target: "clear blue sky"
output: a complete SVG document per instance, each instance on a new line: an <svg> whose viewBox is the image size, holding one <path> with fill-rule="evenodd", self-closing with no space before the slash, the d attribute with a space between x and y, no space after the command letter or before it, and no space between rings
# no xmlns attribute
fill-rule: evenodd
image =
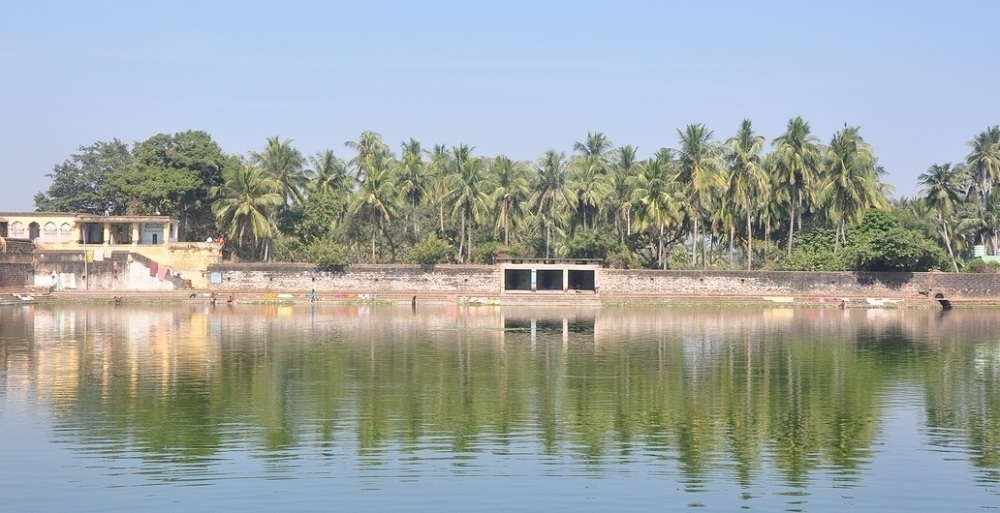
<svg viewBox="0 0 1000 513"><path fill-rule="evenodd" d="M425 144L469 144L477 154L535 161L549 148L567 152L590 131L604 132L615 145L634 144L643 158L660 147L677 147L677 131L690 123L704 123L723 141L748 117L769 141L781 133L790 118L801 114L824 144L843 124L857 125L875 150L899 197L917 193L916 177L934 163L963 161L973 136L1000 121L999 1L678 2L599 1L262 2L0 1L0 179L4 183L0 211L33 210L33 195L49 188L48 173L81 146L117 138L130 144L157 134L195 129L207 131L228 154L262 149L268 136L288 137L306 156L327 148L344 158L353 156L343 144L366 130L378 131L396 151L411 136Z"/></svg>

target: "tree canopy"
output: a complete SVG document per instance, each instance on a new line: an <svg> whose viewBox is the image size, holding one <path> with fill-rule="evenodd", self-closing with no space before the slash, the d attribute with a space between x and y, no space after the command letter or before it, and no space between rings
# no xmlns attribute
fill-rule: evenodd
<svg viewBox="0 0 1000 513"><path fill-rule="evenodd" d="M890 200L875 148L863 139L860 127L845 125L823 145L805 120L797 116L769 143L746 119L727 137L719 137L703 123L691 123L644 160L633 145L615 146L604 132L589 132L571 146L571 155L552 148L533 161L478 154L470 144L424 144L412 138L401 143L397 155L376 131L363 131L356 141L345 141L343 157L327 148L305 158L290 139L273 136L242 156L225 153L205 131L158 134L129 146L117 139L85 146L52 169L50 189L34 197L37 210L108 214L165 214L180 218L182 239L195 240L215 234L225 234L229 251L240 258L336 263L365 262L487 262L499 255L530 257L601 257L610 265L647 268L923 270L969 263L978 244L995 254L1000 239L1000 129L993 125L969 140L966 162L933 164L919 177L920 197Z"/></svg>

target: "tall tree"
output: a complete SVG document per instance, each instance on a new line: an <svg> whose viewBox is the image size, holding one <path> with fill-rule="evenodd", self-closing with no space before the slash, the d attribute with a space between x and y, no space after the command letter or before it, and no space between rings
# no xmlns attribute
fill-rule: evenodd
<svg viewBox="0 0 1000 513"><path fill-rule="evenodd" d="M473 229L486 210L489 199L489 195L485 188L483 161L472 157L472 147L462 144L452 148L451 168L449 174L451 183L448 187L452 192L453 213L458 215L460 220L459 262L471 261L473 245L472 237Z"/></svg>
<svg viewBox="0 0 1000 513"><path fill-rule="evenodd" d="M533 203L536 211L542 220L545 239L545 257L549 258L551 254L552 236L553 226L563 210L571 207L577 203L572 191L566 187L567 178L564 153L548 150L541 159L538 166L538 179Z"/></svg>
<svg viewBox="0 0 1000 513"><path fill-rule="evenodd" d="M834 134L825 153L825 179L820 185L817 195L818 204L826 206L828 216L836 225L835 252L839 243L847 243L845 226L847 222L858 223L869 208L888 208L888 202L880 191L879 169L871 146L864 142L857 127L846 127Z"/></svg>
<svg viewBox="0 0 1000 513"><path fill-rule="evenodd" d="M414 235L419 236L420 230L418 209L430 186L426 170L426 165L423 159L424 152L419 141L412 139L402 144L401 162L398 168L398 182L408 207L407 214L412 225Z"/></svg>
<svg viewBox="0 0 1000 513"><path fill-rule="evenodd" d="M108 188L107 181L109 173L116 170L131 168L134 163L134 158L127 145L116 139L106 142L99 141L89 146L79 146L78 152L62 163L54 167L52 172L45 176L52 178L52 183L46 192L37 194L34 198L35 206L37 211L84 213L92 214L123 213L125 207L113 203L113 192Z"/></svg>
<svg viewBox="0 0 1000 513"><path fill-rule="evenodd" d="M301 153L291 146L292 141L288 138L282 141L278 135L268 138L264 151L252 153L252 162L266 174L272 177L280 185L285 204L300 203L303 198L303 189L307 181L303 172L304 160Z"/></svg>
<svg viewBox="0 0 1000 513"><path fill-rule="evenodd" d="M679 225L683 217L682 209L683 199L679 183L673 179L677 176L676 163L672 160L670 151L662 151L637 167L637 174L631 179L633 199L640 207L635 216L635 223L639 230L648 230L655 235L657 264L663 269L667 269L666 246L666 232L668 228Z"/></svg>
<svg viewBox="0 0 1000 513"><path fill-rule="evenodd" d="M212 188L212 194L216 199L212 207L220 228L226 233L228 239L236 241L237 246L243 248L251 240L254 244L254 256L266 260L269 255L266 242L275 234L274 211L283 201L280 184L271 176L251 164L244 164L238 167L228 168L224 171L223 184Z"/></svg>
<svg viewBox="0 0 1000 513"><path fill-rule="evenodd" d="M699 221L707 217L706 207L710 204L715 194L725 186L725 180L720 170L719 148L712 139L713 132L707 129L704 124L689 124L684 131L678 131L681 141L681 147L678 151L678 175L676 181L680 182L686 189L685 195L688 202L691 224L692 245L691 264L697 265L697 250L700 233ZM704 253L707 244L703 244L702 265L707 268L707 259Z"/></svg>
<svg viewBox="0 0 1000 513"><path fill-rule="evenodd" d="M610 208L613 213L613 223L621 241L624 241L626 236L631 235L632 230L631 223L632 205L631 182L636 173L637 162L636 155L636 148L629 144L613 150L609 176L610 196L612 203Z"/></svg>
<svg viewBox="0 0 1000 513"><path fill-rule="evenodd" d="M957 260L953 250L950 224L951 219L961 198L961 192L965 186L964 170L952 168L951 163L934 165L918 177L918 182L921 186L924 199L935 212L946 248L952 261L954 270L958 272Z"/></svg>
<svg viewBox="0 0 1000 513"><path fill-rule="evenodd" d="M730 169L726 191L729 202L743 214L746 224L746 248L747 270L752 268L753 242L753 216L756 209L755 205L760 201L765 201L769 194L769 182L767 174L762 166L762 151L765 140L763 136L755 134L750 119L744 119L735 135L726 141L726 160Z"/></svg>
<svg viewBox="0 0 1000 513"><path fill-rule="evenodd" d="M393 220L397 215L401 199L389 162L379 162L386 156L384 155L375 158L364 175L350 207L350 212L369 223L371 227L371 262L377 262L376 241L379 234L385 234L387 224Z"/></svg>
<svg viewBox="0 0 1000 513"><path fill-rule="evenodd" d="M787 252L791 254L793 237L797 223L800 230L803 211L810 206L810 190L821 170L822 162L822 152L817 139L811 132L808 124L800 116L789 120L786 131L772 142L776 156L776 167L778 178L787 188L790 201Z"/></svg>
<svg viewBox="0 0 1000 513"><path fill-rule="evenodd" d="M980 197L988 196L1000 178L1000 126L995 125L980 133L972 140L967 143L971 150L966 159L967 170L975 177L974 183L979 192Z"/></svg>
<svg viewBox="0 0 1000 513"><path fill-rule="evenodd" d="M384 143L380 134L372 131L363 131L358 141L349 141L345 142L345 146L355 151L356 155L348 163L354 173L354 178L359 182L363 180L366 174L375 170L377 166L387 163L393 157L387 144Z"/></svg>
<svg viewBox="0 0 1000 513"><path fill-rule="evenodd" d="M494 159L491 171L488 176L489 182L487 190L492 190L490 201L495 207L495 216L494 235L502 233L504 245L510 245L510 234L512 227L512 221L516 222L522 218L526 213L525 207L530 193L530 185L528 173L520 163L515 163L502 154Z"/></svg>

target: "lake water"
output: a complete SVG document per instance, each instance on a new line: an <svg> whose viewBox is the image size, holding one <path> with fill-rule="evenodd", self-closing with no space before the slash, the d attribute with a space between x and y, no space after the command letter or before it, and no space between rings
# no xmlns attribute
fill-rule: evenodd
<svg viewBox="0 0 1000 513"><path fill-rule="evenodd" d="M417 306L238 305L0 306L0 512L222 511L593 512L621 511L985 511L1000 509L1000 311L976 311L609 307L588 309Z"/></svg>

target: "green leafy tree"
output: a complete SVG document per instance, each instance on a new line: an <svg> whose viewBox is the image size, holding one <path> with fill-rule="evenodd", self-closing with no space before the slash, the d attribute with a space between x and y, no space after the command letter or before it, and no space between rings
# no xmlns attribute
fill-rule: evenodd
<svg viewBox="0 0 1000 513"><path fill-rule="evenodd" d="M108 142L97 142L89 146L81 146L75 154L61 164L55 166L52 172L45 176L52 178L52 183L46 192L37 194L34 199L36 211L100 214L124 212L123 206L112 203L113 193L107 185L108 176L112 171L131 168L135 160L125 143L115 139Z"/></svg>
<svg viewBox="0 0 1000 513"><path fill-rule="evenodd" d="M920 232L908 229L891 213L877 209L868 209L860 223L852 229L849 237L850 245L845 248L853 270L864 271L899 272L923 272L938 268L947 260L939 247Z"/></svg>
<svg viewBox="0 0 1000 513"><path fill-rule="evenodd" d="M108 181L110 189L114 191L116 202L125 206L125 213L131 215L146 215L159 214L175 216L179 219L178 236L181 240L199 240L214 233L215 218L211 210L211 188L219 186L223 180L223 169L240 165L236 160L225 154L205 131L187 131L174 134L158 134L134 146L132 152L134 156L133 165L109 172Z"/></svg>

